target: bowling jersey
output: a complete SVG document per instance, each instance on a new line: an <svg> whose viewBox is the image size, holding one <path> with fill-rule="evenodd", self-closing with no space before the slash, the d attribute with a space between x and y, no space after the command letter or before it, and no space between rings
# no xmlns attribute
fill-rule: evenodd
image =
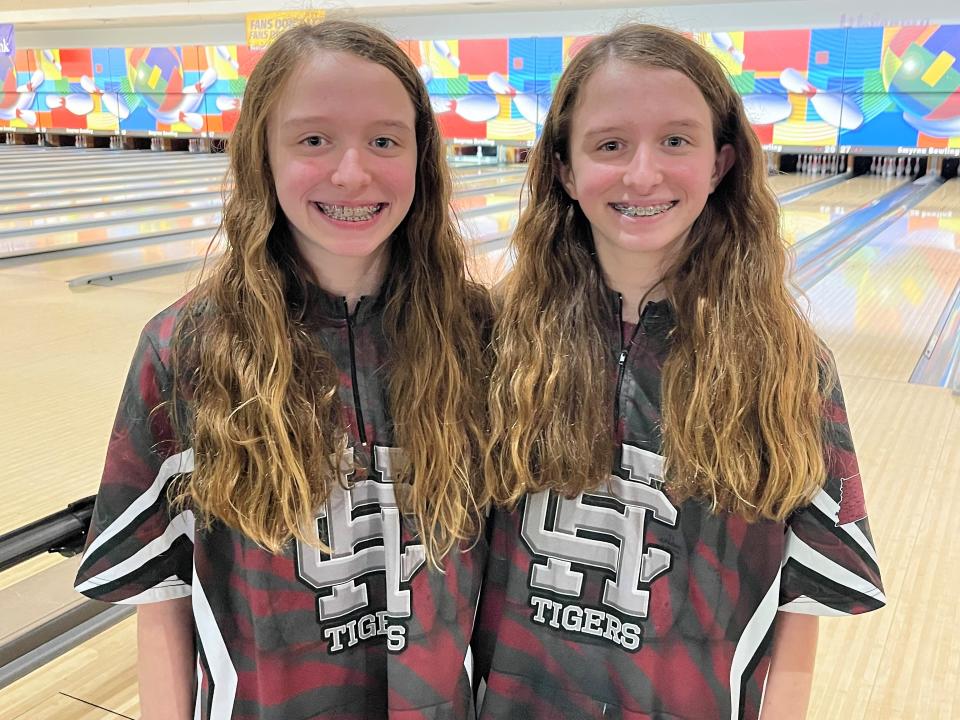
<svg viewBox="0 0 960 720"><path fill-rule="evenodd" d="M637 720L731 720L757 718L771 654L774 621L778 611L838 616L875 610L885 601L840 387L834 386L824 406L825 449L829 478L814 500L784 522L749 522L728 513L713 514L702 501L672 502L664 488L660 425L661 371L669 349L673 313L668 302L648 303L637 326L620 326L620 297L612 295L608 335L611 363L618 368L618 393L611 411L617 442L611 477L595 491L567 499L550 490L528 495L514 512L496 511L488 522L490 549L475 641L481 718L538 720L610 718Z"/></svg>
<svg viewBox="0 0 960 720"><path fill-rule="evenodd" d="M278 556L266 551L243 534L215 521L206 528L190 509L176 510L167 502L168 483L193 468L193 450L175 437L165 402L171 398L171 335L183 308L183 300L156 316L144 328L125 386L110 443L89 537L75 587L86 596L113 603L149 603L190 596L194 618L198 685L196 718L249 720L474 718L468 652L487 541L448 554L440 572L431 568L410 521L398 512L393 482L405 455L393 445L385 373L391 355L382 329L383 301L365 297L350 315L345 301L312 287L307 300L306 331L314 333L340 369L339 391L349 442L341 462L341 481L318 511L314 530L331 552L294 540Z"/></svg>

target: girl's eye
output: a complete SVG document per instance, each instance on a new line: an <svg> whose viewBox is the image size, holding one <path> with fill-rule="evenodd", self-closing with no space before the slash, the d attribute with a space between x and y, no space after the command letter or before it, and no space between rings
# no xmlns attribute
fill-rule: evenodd
<svg viewBox="0 0 960 720"><path fill-rule="evenodd" d="M318 147L323 144L323 139L319 136L310 136L306 138L301 142L313 147Z"/></svg>
<svg viewBox="0 0 960 720"><path fill-rule="evenodd" d="M620 142L615 140L610 140L612 141L607 141L601 144L599 149L606 152L614 152L618 150L621 146Z"/></svg>
<svg viewBox="0 0 960 720"><path fill-rule="evenodd" d="M686 139L678 136L671 136L665 141L667 146L672 147L681 147L687 143Z"/></svg>
<svg viewBox="0 0 960 720"><path fill-rule="evenodd" d="M386 137L377 137L373 142L374 146L380 149L389 149L395 146L396 144L394 140L390 138Z"/></svg>

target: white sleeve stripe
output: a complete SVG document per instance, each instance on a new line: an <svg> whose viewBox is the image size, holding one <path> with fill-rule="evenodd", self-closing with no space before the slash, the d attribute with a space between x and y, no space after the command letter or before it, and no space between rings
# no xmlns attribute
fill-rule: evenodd
<svg viewBox="0 0 960 720"><path fill-rule="evenodd" d="M168 481L175 475L192 471L194 466L194 454L192 448L169 457L162 464L151 486L131 504L101 532L84 553L84 560L104 544L119 534L131 524L136 518L153 505L164 490Z"/></svg>
<svg viewBox="0 0 960 720"><path fill-rule="evenodd" d="M860 593L885 602L885 597L882 591L870 581L852 572L815 550L805 543L791 530L788 530L783 564L792 558L804 566L838 584Z"/></svg>
<svg viewBox="0 0 960 720"><path fill-rule="evenodd" d="M866 552L876 565L880 565L875 549L872 543L855 523L846 523L834 526L846 532L856 544ZM830 518L839 519L840 505L822 488L812 503Z"/></svg>
<svg viewBox="0 0 960 720"><path fill-rule="evenodd" d="M192 607L198 638L210 672L210 690L212 694L209 705L211 718L229 718L233 715L238 683L238 674L233 664L225 641L219 628L214 614L194 568L195 581L192 598ZM202 694L198 691L198 703Z"/></svg>
<svg viewBox="0 0 960 720"><path fill-rule="evenodd" d="M851 614L831 607L806 596L801 596L785 604L780 606L779 611L801 614L820 616L847 617Z"/></svg>
<svg viewBox="0 0 960 720"><path fill-rule="evenodd" d="M192 592L192 587L175 578L169 578L166 581L146 590L135 596L121 600L115 601L115 604L128 605L135 605L152 603L181 598L190 596ZM177 580L177 584L167 584L170 579Z"/></svg>
<svg viewBox="0 0 960 720"><path fill-rule="evenodd" d="M779 570L756 610L744 628L736 647L732 661L730 675L731 720L737 720L740 716L740 704L741 688L747 668L756 655L761 644L773 625L778 607L781 570Z"/></svg>
<svg viewBox="0 0 960 720"><path fill-rule="evenodd" d="M102 585L114 582L138 570L157 557L161 555L169 549L177 538L184 536L193 541L194 533L194 514L188 510L174 517L161 536L150 542L129 558L108 568L101 573L76 586L77 591L83 593L94 589Z"/></svg>

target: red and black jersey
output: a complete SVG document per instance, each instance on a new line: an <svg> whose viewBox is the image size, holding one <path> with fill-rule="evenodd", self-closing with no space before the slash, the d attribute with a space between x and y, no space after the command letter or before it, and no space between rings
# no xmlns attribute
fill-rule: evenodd
<svg viewBox="0 0 960 720"><path fill-rule="evenodd" d="M215 521L206 529L189 510L173 511L166 494L170 482L193 468L193 449L175 438L165 402L171 399L171 336L185 305L183 300L158 315L144 329L127 379L109 447L87 546L76 582L77 589L89 597L113 603L146 603L190 596L195 624L198 683L196 718L252 720L474 718L468 651L486 548L485 541L446 557L441 573L430 568L422 546L398 510L393 482L404 451L393 446L384 372L390 357L382 326L383 301L366 297L350 315L344 298L335 298L313 287L307 297L307 324L342 372L339 386L349 444L341 461L341 484L317 512L316 531L330 550L329 554L302 542L291 542L283 554L273 555L237 531Z"/></svg>
<svg viewBox="0 0 960 720"><path fill-rule="evenodd" d="M593 492L568 499L550 491L528 495L514 512L495 512L489 521L490 551L474 644L482 694L480 717L491 719L622 718L668 720L757 719L771 652L774 621L778 611L843 616L877 609L885 603L876 556L866 516L860 479L840 387L835 385L825 405L824 419L828 480L813 502L784 523L765 521L750 523L730 514L715 514L701 501L672 502L664 490L660 436L661 374L674 321L669 303L649 303L635 332L612 319L609 331L611 361L620 365L620 389L612 415L619 444L609 482ZM611 316L620 316L615 296Z"/></svg>

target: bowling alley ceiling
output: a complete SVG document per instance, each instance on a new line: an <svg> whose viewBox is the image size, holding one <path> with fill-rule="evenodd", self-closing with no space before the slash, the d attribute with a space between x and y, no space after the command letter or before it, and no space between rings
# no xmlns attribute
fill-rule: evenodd
<svg viewBox="0 0 960 720"><path fill-rule="evenodd" d="M241 21L246 13L270 10L300 10L311 7L324 8L331 13L344 11L354 15L386 16L449 13L508 12L632 8L647 6L720 4L718 0L582 0L351 0L345 2L271 2L267 0L189 0L178 2L156 2L152 0L0 0L0 23L12 23L21 27L67 28L112 25L140 25L163 24L189 19L192 23ZM755 0L735 0L740 4Z"/></svg>

